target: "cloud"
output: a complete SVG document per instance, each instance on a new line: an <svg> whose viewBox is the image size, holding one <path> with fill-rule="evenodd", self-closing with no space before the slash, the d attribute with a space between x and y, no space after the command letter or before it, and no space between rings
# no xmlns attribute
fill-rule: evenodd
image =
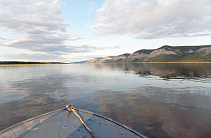
<svg viewBox="0 0 211 138"><path fill-rule="evenodd" d="M8 41L9 39L5 37L0 37L0 41L5 42L3 41Z"/></svg>
<svg viewBox="0 0 211 138"><path fill-rule="evenodd" d="M107 0L101 8L97 10L98 16L98 23L93 26L94 34L100 36L116 34L119 35L131 35L141 39L153 39L165 37L188 37L195 36L210 35L211 29L211 1L209 0L198 1L194 0Z"/></svg>
<svg viewBox="0 0 211 138"><path fill-rule="evenodd" d="M73 53L84 53L93 52L98 50L102 50L117 49L121 47L119 46L108 46L100 47L88 45L59 45L61 46L53 45L46 45L46 47L39 47L35 46L30 48L29 50L33 51L33 53L9 53L2 55L0 55L0 58L6 59L17 60L49 60L58 60L63 61L68 60L62 56L67 55ZM87 54L83 54L79 57L74 59L83 59L84 57L87 58Z"/></svg>
<svg viewBox="0 0 211 138"><path fill-rule="evenodd" d="M93 11L96 5L96 3L92 2L90 2L89 5L88 9L89 11Z"/></svg>
<svg viewBox="0 0 211 138"><path fill-rule="evenodd" d="M64 20L61 16L61 12L60 7L63 3L59 1L52 1L52 0L48 3L43 2L39 0L34 0L33 2L29 1L30 2L24 1L19 1L11 0L7 2L0 2L1 6L0 17L0 22L1 26L12 30L13 31L25 33L30 33L34 28L36 32L37 30L42 31L60 31L65 32L67 28L70 24ZM6 6L3 5L6 3Z"/></svg>
<svg viewBox="0 0 211 138"><path fill-rule="evenodd" d="M68 28L72 25L63 19L61 15L61 11L60 7L65 4L57 0L10 0L6 1L0 0L0 25L3 30L11 31L17 37L6 38L1 36L0 39L2 46L12 47L13 48L25 49L29 50L33 52L45 52L52 55L52 54L82 52L88 51L92 48L89 45L89 49L82 48L86 46L74 46L65 44L69 41L75 41L80 39L84 39L84 38L74 34L70 34L66 33Z"/></svg>
<svg viewBox="0 0 211 138"><path fill-rule="evenodd" d="M6 54L1 56L1 58L3 58L11 60L17 60L15 59L22 60L57 60L62 58L58 55L56 55L41 53L29 53L31 54L25 53L14 53L16 54L12 53L14 54Z"/></svg>

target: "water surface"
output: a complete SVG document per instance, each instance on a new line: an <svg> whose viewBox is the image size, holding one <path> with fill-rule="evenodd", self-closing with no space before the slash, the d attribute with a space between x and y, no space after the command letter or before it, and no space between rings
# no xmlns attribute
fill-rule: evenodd
<svg viewBox="0 0 211 138"><path fill-rule="evenodd" d="M111 118L124 124L132 128L149 137L156 138L175 138L179 137L184 138L188 137L195 138L207 138L211 136L211 64L153 64L133 63L125 64L86 64L64 65L9 65L0 66L0 130L24 120L41 114L50 111L65 107L66 104L71 104L76 107L98 113Z"/></svg>

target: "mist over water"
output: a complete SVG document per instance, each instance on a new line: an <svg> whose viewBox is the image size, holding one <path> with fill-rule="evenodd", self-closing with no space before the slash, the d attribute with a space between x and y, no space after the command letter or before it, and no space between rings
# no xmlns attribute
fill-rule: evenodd
<svg viewBox="0 0 211 138"><path fill-rule="evenodd" d="M118 64L86 64L64 65L8 65L0 66L0 130L24 120L50 111L65 107L66 104L71 104L76 108L83 109L98 113L113 119L130 127L151 138L155 137L170 138L184 137L199 138L211 137L211 64L155 64L133 63L120 63Z"/></svg>

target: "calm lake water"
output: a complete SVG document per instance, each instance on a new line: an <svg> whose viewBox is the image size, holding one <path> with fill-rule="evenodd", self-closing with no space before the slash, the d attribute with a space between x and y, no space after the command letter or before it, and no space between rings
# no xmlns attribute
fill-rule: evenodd
<svg viewBox="0 0 211 138"><path fill-rule="evenodd" d="M0 66L0 130L26 119L57 109L64 108L66 104L71 104L76 108L88 110L109 117L130 127L151 138L211 138L211 64L155 64L131 63L129 64L79 64L57 65L4 65Z"/></svg>

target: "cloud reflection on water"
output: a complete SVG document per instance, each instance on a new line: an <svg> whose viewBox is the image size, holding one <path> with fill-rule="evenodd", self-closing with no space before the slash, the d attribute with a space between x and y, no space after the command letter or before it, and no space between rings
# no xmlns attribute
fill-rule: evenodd
<svg viewBox="0 0 211 138"><path fill-rule="evenodd" d="M112 91L96 91L93 95L93 101L100 105L99 108L99 113L118 121L129 126L134 129L146 135L151 138L158 137L166 138L177 137L181 137L202 138L211 136L210 130L211 124L211 110L206 108L211 106L211 105L207 105L206 107L201 107L202 104L210 103L210 97L201 96L200 94L191 95L187 94L182 94L172 93L176 90L168 90L161 88L156 88L150 87L148 88L141 88L134 91L120 91L116 92ZM171 91L170 95L167 91Z"/></svg>
<svg viewBox="0 0 211 138"><path fill-rule="evenodd" d="M134 64L94 64L72 65L32 65L10 66L0 66L0 98L5 100L0 102L0 130L13 124L43 113L65 107L66 104L73 104L75 107L99 113L122 123L150 137L196 137L198 138L211 137L210 129L211 127L211 93L210 88L211 64ZM179 79L175 78L182 77Z"/></svg>

